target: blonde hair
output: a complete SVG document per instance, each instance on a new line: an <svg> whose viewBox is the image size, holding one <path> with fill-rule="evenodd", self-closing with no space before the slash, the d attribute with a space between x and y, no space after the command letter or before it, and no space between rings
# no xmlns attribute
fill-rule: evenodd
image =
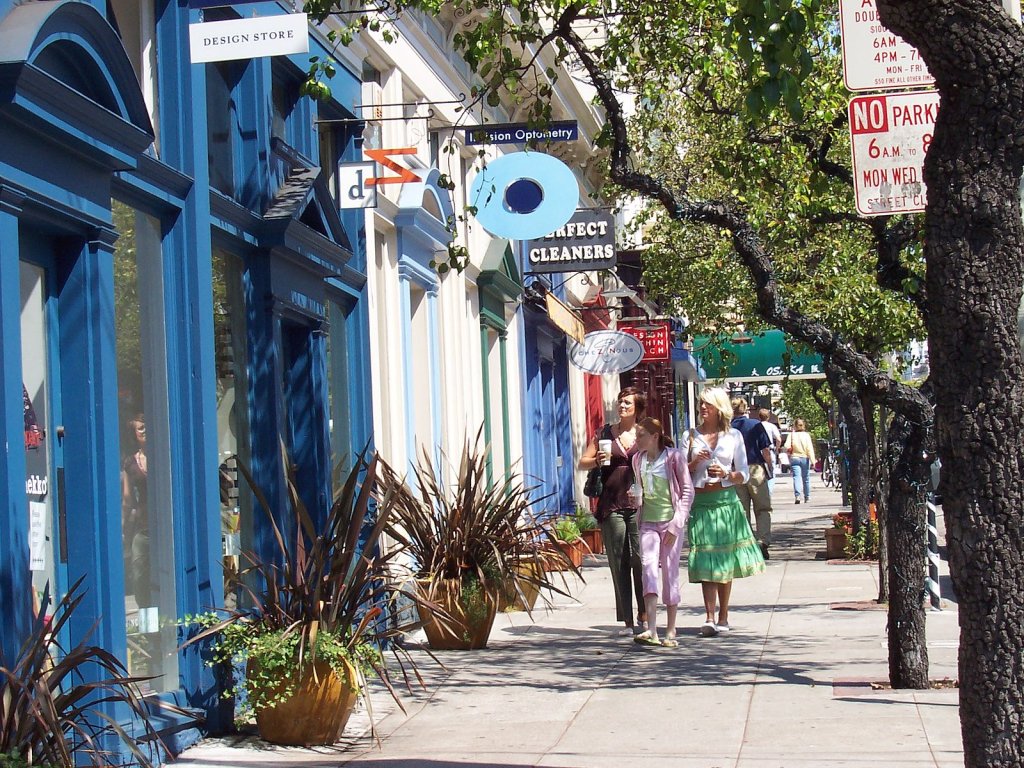
<svg viewBox="0 0 1024 768"><path fill-rule="evenodd" d="M731 401L727 392L724 388L717 387L703 389L699 399L709 405L718 413L719 419L719 432L725 432L729 430L733 416L733 410Z"/></svg>

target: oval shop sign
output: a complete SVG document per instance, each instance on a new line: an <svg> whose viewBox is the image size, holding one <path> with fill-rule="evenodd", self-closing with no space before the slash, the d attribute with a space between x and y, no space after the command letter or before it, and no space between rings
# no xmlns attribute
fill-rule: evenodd
<svg viewBox="0 0 1024 768"><path fill-rule="evenodd" d="M598 375L621 373L632 369L638 365L644 354L643 346L635 337L620 331L602 330L586 334L584 344L574 344L570 352L570 359L573 364L584 371Z"/></svg>

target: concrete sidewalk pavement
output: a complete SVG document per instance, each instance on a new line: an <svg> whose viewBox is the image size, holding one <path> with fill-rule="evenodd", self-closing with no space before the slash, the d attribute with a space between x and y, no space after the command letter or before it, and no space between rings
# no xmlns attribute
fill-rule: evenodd
<svg viewBox="0 0 1024 768"><path fill-rule="evenodd" d="M785 476L776 488L775 538L766 574L735 582L729 634L707 639L696 634L703 619L699 586L685 585L679 615L679 648L640 648L615 623L611 583L603 558L590 558L574 600L556 598L550 611L536 610L533 624L522 612L499 615L486 651L439 653L447 672L423 659L429 689L404 697L405 715L381 692L375 699L380 748L370 738L366 712L355 714L339 746L312 750L271 747L251 737L210 740L182 754L178 764L195 768L255 768L268 765L425 767L476 766L672 766L676 768L802 768L815 766L962 767L957 689L914 691L875 690L869 683L887 681L886 614L870 603L877 595L877 565L826 563L822 531L839 508L839 493L822 487L816 474L811 504L793 505ZM927 614L931 679L956 678L957 606L947 601L946 610Z"/></svg>

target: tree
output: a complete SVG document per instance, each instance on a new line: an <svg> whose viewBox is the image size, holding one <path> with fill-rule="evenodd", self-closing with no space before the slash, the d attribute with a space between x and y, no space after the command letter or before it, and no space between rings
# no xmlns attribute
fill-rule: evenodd
<svg viewBox="0 0 1024 768"><path fill-rule="evenodd" d="M1017 311L1024 288L1024 264L1019 256L1024 239L1018 188L1024 163L1024 142L1015 135L1024 109L1024 42L1021 31L992 0L877 0L883 23L918 47L935 78L943 102L924 170L929 196L925 225L926 281L914 294L926 314L932 362L939 453L949 471L943 481L952 570L960 601L961 641L961 717L967 766L1016 766L1024 763L1024 603L1019 575L1024 564L1021 487L1024 476L1024 453L1005 448L1016 444L1024 424L1021 351L1017 335ZM637 169L620 92L631 85L641 100L676 85L674 74L716 65L715 53L726 47L741 52L749 88L747 110L753 115L774 104L799 117L808 98L800 86L814 66L806 33L808 17L821 3L685 0L657 3L629 0L607 7L596 0L538 3L519 0L460 0L455 6L479 13L480 23L456 36L456 45L482 77L487 98L518 98L543 119L553 71L537 71L537 51L550 46L563 61L571 58L594 87L608 118L609 176L619 185L657 201L670 218L700 224L725 234L752 282L758 312L768 323L811 345L857 382L862 392L898 411L906 431L901 464L892 481L905 489L907 505L893 508L895 551L919 550L923 532L914 510L927 485L930 405L920 392L893 379L832 329L787 304L779 292L771 246L734 197L702 198ZM912 573L891 587L893 601L920 605L920 587ZM923 612L909 613L918 625L890 627L890 634L923 637ZM307 8L317 19L332 11L332 0L307 0ZM409 4L433 14L441 5L434 0L414 0ZM594 35L595 19L606 22L601 35Z"/></svg>

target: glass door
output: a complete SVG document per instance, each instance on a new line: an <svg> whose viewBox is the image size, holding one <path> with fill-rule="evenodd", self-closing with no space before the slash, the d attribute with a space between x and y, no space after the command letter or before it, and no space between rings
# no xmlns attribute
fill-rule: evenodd
<svg viewBox="0 0 1024 768"><path fill-rule="evenodd" d="M58 574L66 560L66 528L64 524L63 501L60 497L63 483L62 428L54 424L59 407L51 398L51 393L59 390L51 365L58 356L51 354L47 272L43 267L22 261L20 266L21 326L21 348L26 464L26 490L29 527L30 569L32 573L33 601L37 613L41 610L52 613L55 595L60 595L63 584ZM44 607L42 600L49 586L50 603Z"/></svg>

